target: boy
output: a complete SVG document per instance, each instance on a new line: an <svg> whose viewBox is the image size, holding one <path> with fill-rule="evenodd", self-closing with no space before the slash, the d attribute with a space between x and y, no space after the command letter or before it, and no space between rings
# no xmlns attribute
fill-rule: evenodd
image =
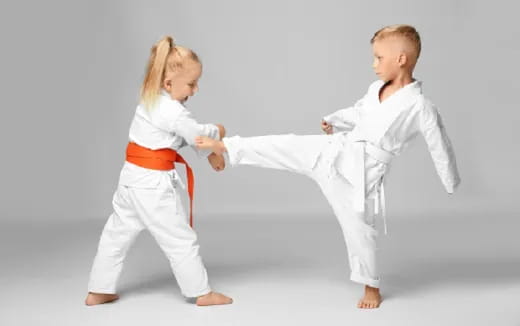
<svg viewBox="0 0 520 326"><path fill-rule="evenodd" d="M377 31L371 40L374 56L373 67L380 80L371 84L366 95L352 107L340 110L323 118L321 126L326 135L306 136L286 135L243 138L237 136L216 140L206 137L197 137L197 148L211 150L218 155L226 152L232 166L241 164L288 170L309 176L316 181L333 209L342 229L347 247L352 281L365 285L365 293L358 304L358 308L378 308L382 300L379 290L380 280L376 264L376 238L378 233L375 228L374 215L381 209L384 218L384 176L392 159L401 153L420 132L424 137L440 178L448 193L453 193L460 182L453 150L437 109L422 93L421 83L413 78L413 71L421 50L420 37L414 27L407 25L393 25Z"/></svg>

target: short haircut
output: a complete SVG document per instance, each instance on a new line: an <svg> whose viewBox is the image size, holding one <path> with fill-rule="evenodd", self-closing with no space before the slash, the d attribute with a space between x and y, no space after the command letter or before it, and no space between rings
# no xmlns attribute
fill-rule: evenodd
<svg viewBox="0 0 520 326"><path fill-rule="evenodd" d="M394 36L401 37L408 41L412 46L414 50L414 54L416 55L415 60L419 57L421 50L421 41L420 36L416 29L412 25L399 24L397 25L393 25L382 28L375 33L370 42L372 44L376 41L384 39L388 37Z"/></svg>

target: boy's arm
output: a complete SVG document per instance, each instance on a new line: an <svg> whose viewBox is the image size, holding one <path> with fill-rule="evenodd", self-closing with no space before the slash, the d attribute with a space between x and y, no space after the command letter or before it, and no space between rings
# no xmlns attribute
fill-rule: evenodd
<svg viewBox="0 0 520 326"><path fill-rule="evenodd" d="M447 192L451 194L455 191L461 181L457 167L454 150L443 123L440 115L436 107L430 102L426 100L424 108L421 111L419 117L419 126L422 134L426 142L436 169L439 176Z"/></svg>
<svg viewBox="0 0 520 326"><path fill-rule="evenodd" d="M359 120L359 113L358 108L362 105L363 99L360 99L354 106L339 110L322 118L322 128L325 132L330 133L324 128L330 128L327 126L332 126L332 132L348 131L352 131L356 125Z"/></svg>

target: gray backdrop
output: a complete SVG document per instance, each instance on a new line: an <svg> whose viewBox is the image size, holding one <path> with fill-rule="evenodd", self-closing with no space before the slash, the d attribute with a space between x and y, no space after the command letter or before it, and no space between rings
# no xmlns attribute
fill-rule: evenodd
<svg viewBox="0 0 520 326"><path fill-rule="evenodd" d="M5 1L0 4L0 77L3 113L0 123L1 166L0 245L0 325L94 325L108 322L129 326L147 324L154 318L154 325L314 325L319 324L394 325L458 325L520 325L518 302L520 267L517 202L519 154L515 129L520 121L517 102L520 48L517 18L519 6L512 1L162 1ZM237 301L231 306L204 310L185 303L176 287L166 259L149 236L144 235L127 260L120 287L121 300L116 304L87 309L83 304L88 276L102 227L111 210L111 200L123 161L129 126L134 113L150 47L164 35L173 35L179 43L196 50L205 65L199 93L188 105L200 122L222 122L231 134L246 136L289 133L306 134L320 133L319 121L323 115L355 103L374 79L369 41L376 29L395 23L415 24L422 36L424 49L415 76L424 83L424 92L439 106L457 154L463 182L458 193L449 197L441 186L422 138L394 164L388 179L389 237L380 237L384 301L381 309L368 313L354 308L362 287L348 281L348 266L341 232L317 186L304 177L279 171L242 167L217 173L188 149L182 152L196 170L196 226L202 253L213 287L233 296Z"/></svg>
<svg viewBox="0 0 520 326"><path fill-rule="evenodd" d="M319 122L323 115L351 104L363 95L367 87L376 77L372 71L369 39L379 27L395 23L409 23L417 27L423 39L423 52L415 76L424 82L424 91L439 107L456 150L463 183L455 197L445 195L422 138L395 163L388 181L388 205L392 216L415 215L423 210L486 210L490 212L514 210L514 195L519 192L518 177L513 173L520 162L513 131L520 118L514 97L519 91L517 59L519 55L518 25L514 23L516 7L506 0L499 4L483 1L398 1L386 2L310 1L91 1L82 3L51 1L2 4L1 16L3 47L1 65L4 112L1 140L5 158L2 163L3 203L0 207L2 219L40 219L52 217L60 219L105 218L111 209L111 199L123 161L128 130L137 102L139 89L151 45L164 35L173 35L178 43L194 49L205 64L199 94L189 102L190 109L201 122L223 122L229 133L245 136L288 133L307 134L320 133ZM284 212L315 215L328 208L318 189L310 180L283 172L249 168L240 168L217 174L188 150L184 152L195 169L197 178L196 209L199 216L213 213L236 214Z"/></svg>

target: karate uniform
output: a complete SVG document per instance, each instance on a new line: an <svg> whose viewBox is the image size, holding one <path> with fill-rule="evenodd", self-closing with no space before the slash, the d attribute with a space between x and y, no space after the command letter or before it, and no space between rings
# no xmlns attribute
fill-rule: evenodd
<svg viewBox="0 0 520 326"><path fill-rule="evenodd" d="M118 187L113 198L113 210L103 230L90 276L88 288L89 292L102 293L116 293L116 287L128 249L141 231L147 228L167 257L183 295L187 297L197 297L210 292L207 273L200 256L196 233L190 226L180 199L184 185L175 169L167 171L156 170L144 168L126 161L121 171ZM129 141L152 150L169 148L177 151L188 144L201 156L207 156L210 152L197 150L194 146L194 141L197 136L206 136L216 139L220 138L218 127L211 124L199 124L191 116L189 112L180 102L171 99L170 95L162 91L160 98L155 106L150 110L145 109L142 105L138 106L130 128Z"/></svg>
<svg viewBox="0 0 520 326"><path fill-rule="evenodd" d="M223 141L227 149L227 157L231 166L248 165L292 171L308 176L317 182L332 208L341 226L348 250L352 281L379 288L380 279L376 264L376 238L379 232L375 229L374 216L381 211L384 217L384 177L393 158L401 153L418 134L422 134L426 141L438 174L448 193L453 193L460 181L453 149L436 107L423 96L420 81L414 81L397 91L381 103L378 95L385 82L377 81L370 85L366 95L353 106L324 117L334 128L334 134L299 136L291 134L243 138L239 136L224 138Z"/></svg>

